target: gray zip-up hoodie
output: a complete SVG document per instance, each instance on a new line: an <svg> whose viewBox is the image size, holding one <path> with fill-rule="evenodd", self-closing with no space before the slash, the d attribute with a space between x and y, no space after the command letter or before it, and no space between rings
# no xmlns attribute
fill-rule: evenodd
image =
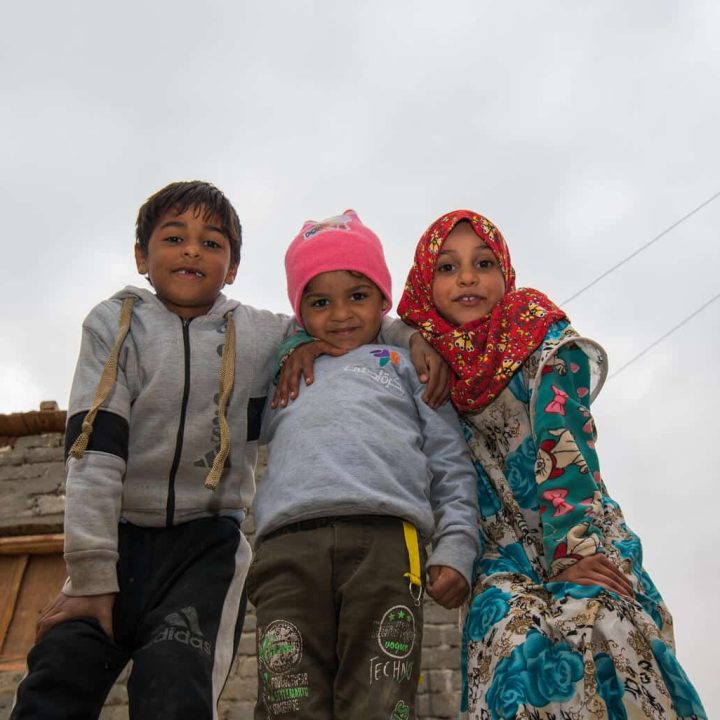
<svg viewBox="0 0 720 720"><path fill-rule="evenodd" d="M117 376L94 421L87 449L82 458L67 457L65 555L69 576L64 592L69 595L92 595L117 591L117 523L122 519L145 527L167 526L213 515L230 515L242 520L255 492L254 475L262 410L274 370L277 347L292 326L292 318L247 306L219 295L209 313L186 322L171 311L149 290L128 287L95 307L84 321L81 348L69 401L66 450L78 437L118 331L122 300L134 297L130 329L119 353ZM216 491L203 485L220 445L218 404L221 364L228 313L232 313L236 338L233 390L225 413L230 430L230 451ZM385 330L396 341L406 345L410 331L397 320Z"/></svg>

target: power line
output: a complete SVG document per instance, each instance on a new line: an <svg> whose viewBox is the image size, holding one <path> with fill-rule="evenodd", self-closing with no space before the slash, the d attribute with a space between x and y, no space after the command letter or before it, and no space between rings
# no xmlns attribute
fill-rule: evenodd
<svg viewBox="0 0 720 720"><path fill-rule="evenodd" d="M563 306L575 299L624 264L652 245L675 228L684 222L720 196L720 190L708 199L669 226L647 243L636 250L596 278L591 282L562 303Z"/></svg>
<svg viewBox="0 0 720 720"><path fill-rule="evenodd" d="M620 367L620 368L609 375L608 379L612 379L625 369L631 365L640 358L677 330L684 325L710 305L720 298L720 293L719 293L690 314L679 323L672 328L630 360Z"/></svg>

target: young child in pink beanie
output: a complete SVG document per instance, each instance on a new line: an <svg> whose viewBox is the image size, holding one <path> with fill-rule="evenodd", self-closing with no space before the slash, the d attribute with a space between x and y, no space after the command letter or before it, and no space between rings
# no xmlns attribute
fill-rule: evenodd
<svg viewBox="0 0 720 720"><path fill-rule="evenodd" d="M421 597L428 577L427 592L445 607L456 607L466 598L477 546L477 511L473 470L455 413L449 404L436 411L422 402L423 388L405 350L378 342L382 318L391 306L391 280L379 239L351 210L324 222L307 222L286 252L288 294L298 323L312 336L348 351L340 357L322 356L315 363L313 380L288 407L267 408L262 435L269 448L268 467L255 499L256 554L247 578L248 595L256 607L259 684L255 718L374 720L414 717L423 624ZM432 554L425 559L425 543L432 542Z"/></svg>

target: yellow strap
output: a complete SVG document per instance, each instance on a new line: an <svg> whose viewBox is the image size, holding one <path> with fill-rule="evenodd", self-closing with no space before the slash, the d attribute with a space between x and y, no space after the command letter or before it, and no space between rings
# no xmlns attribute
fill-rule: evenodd
<svg viewBox="0 0 720 720"><path fill-rule="evenodd" d="M71 456L77 459L82 458L87 448L90 436L93 431L93 424L98 411L111 392L116 381L119 356L120 350L130 328L134 298L130 297L123 300L120 311L118 327L114 343L106 362L97 387L93 402L82 423L82 432L76 439L69 452Z"/></svg>
<svg viewBox="0 0 720 720"><path fill-rule="evenodd" d="M404 537L408 553L409 567L409 571L402 576L409 578L411 584L422 588L419 540L416 528L410 523L403 521L403 525Z"/></svg>

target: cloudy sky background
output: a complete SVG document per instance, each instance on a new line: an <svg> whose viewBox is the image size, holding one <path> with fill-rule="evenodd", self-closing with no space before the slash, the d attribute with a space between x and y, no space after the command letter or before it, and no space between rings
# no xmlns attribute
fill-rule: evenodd
<svg viewBox="0 0 720 720"><path fill-rule="evenodd" d="M200 178L215 182L235 202L246 233L241 270L228 294L250 304L286 313L282 257L287 244L306 218L321 219L352 207L383 238L398 297L418 236L443 211L463 206L484 212L501 228L510 245L520 284L536 286L561 302L720 190L718 130L720 126L720 5L713 0L570 2L309 2L67 2L13 3L5 7L0 55L0 204L3 221L3 279L0 285L0 412L35 410L42 399L55 399L65 408L84 316L93 305L128 283L143 285L132 260L134 214L147 195L172 180ZM712 718L720 712L717 678L720 567L715 546L718 471L716 414L720 399L716 365L720 346L720 302L716 302L608 383L595 405L602 467L609 487L645 544L646 564L675 615L679 657L694 680ZM566 306L576 327L602 342L615 370L720 292L720 198Z"/></svg>

